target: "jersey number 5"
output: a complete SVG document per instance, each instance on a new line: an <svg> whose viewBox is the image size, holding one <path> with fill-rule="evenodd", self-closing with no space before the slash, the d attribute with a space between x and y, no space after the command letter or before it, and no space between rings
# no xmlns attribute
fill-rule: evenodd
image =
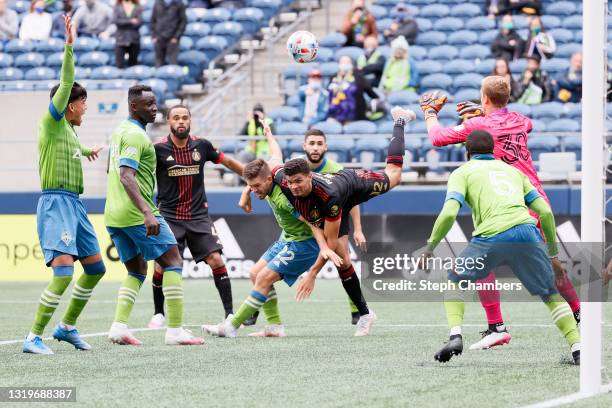
<svg viewBox="0 0 612 408"><path fill-rule="evenodd" d="M516 193L516 188L512 184L507 178L508 174L504 172L500 171L493 171L489 173L489 179L494 188L494 192L498 195L503 196L510 196Z"/></svg>

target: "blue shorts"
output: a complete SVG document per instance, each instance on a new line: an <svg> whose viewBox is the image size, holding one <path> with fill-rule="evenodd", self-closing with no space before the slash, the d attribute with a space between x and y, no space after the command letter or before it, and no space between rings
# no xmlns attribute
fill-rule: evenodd
<svg viewBox="0 0 612 408"><path fill-rule="evenodd" d="M456 282L465 280L474 281L482 279L489 275L492 269L501 266L508 266L528 291L531 295L547 297L557 293L551 262L549 258L546 245L539 230L532 224L521 224L492 237L476 237L472 239L467 247L456 260L455 271L449 271L448 276L449 280Z"/></svg>
<svg viewBox="0 0 612 408"><path fill-rule="evenodd" d="M119 255L121 261L124 263L141 254L146 261L157 259L165 253L173 246L178 244L171 230L162 216L156 217L160 224L160 230L158 236L146 236L146 228L144 224L130 227L106 227Z"/></svg>
<svg viewBox="0 0 612 408"><path fill-rule="evenodd" d="M280 274L282 279L291 287L300 275L307 271L315 262L319 253L319 247L314 238L303 241L285 241L280 239L272 244L262 257L267 263L268 268Z"/></svg>
<svg viewBox="0 0 612 408"><path fill-rule="evenodd" d="M37 207L37 228L40 244L44 254L45 262L48 266L55 257L68 254L77 259L82 259L100 253L100 249L94 228L88 218L82 202L77 194L63 190L45 190L39 199Z"/></svg>

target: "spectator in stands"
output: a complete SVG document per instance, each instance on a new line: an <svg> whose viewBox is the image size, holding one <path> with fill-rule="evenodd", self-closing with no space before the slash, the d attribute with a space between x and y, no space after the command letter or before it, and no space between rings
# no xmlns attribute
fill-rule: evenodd
<svg viewBox="0 0 612 408"><path fill-rule="evenodd" d="M573 54L570 59L570 66L566 72L559 75L556 79L552 81L555 88L555 93L556 99L562 102L571 102L575 103L581 101L582 93L582 54L578 52Z"/></svg>
<svg viewBox="0 0 612 408"><path fill-rule="evenodd" d="M485 0L485 13L489 18L493 19L497 16L503 15L507 13L507 8L508 0Z"/></svg>
<svg viewBox="0 0 612 408"><path fill-rule="evenodd" d="M364 0L353 0L351 9L342 22L341 32L347 37L346 46L354 46L363 47L365 38L370 36L377 37L378 33L374 16L366 9Z"/></svg>
<svg viewBox="0 0 612 408"><path fill-rule="evenodd" d="M179 41L185 30L187 21L186 14L186 9L182 0L156 0L153 10L151 21L152 40L155 46L155 59L157 67L167 64L177 64L177 60L179 48Z"/></svg>
<svg viewBox="0 0 612 408"><path fill-rule="evenodd" d="M539 55L540 59L551 58L556 50L556 44L552 35L545 31L544 25L539 17L533 17L529 24L529 35L526 42L525 57L529 57L533 55Z"/></svg>
<svg viewBox="0 0 612 408"><path fill-rule="evenodd" d="M19 32L19 38L23 40L45 40L50 37L52 26L52 17L50 13L45 12L45 4L43 0L32 0L28 14L23 18Z"/></svg>
<svg viewBox="0 0 612 408"><path fill-rule="evenodd" d="M137 0L118 0L113 11L114 16L113 23L116 27L115 39L116 43L115 47L116 63L118 68L125 68L125 55L128 54L128 59L127 66L133 66L138 64L138 56L140 49L140 36L139 29L142 24L142 9Z"/></svg>
<svg viewBox="0 0 612 408"><path fill-rule="evenodd" d="M85 0L85 4L81 5L74 14L74 25L77 35L98 38L101 34L106 32L112 24L113 18L113 9L108 5L102 1L94 0Z"/></svg>
<svg viewBox="0 0 612 408"><path fill-rule="evenodd" d="M418 32L418 24L411 14L407 6L403 2L396 5L394 12L394 19L389 28L384 31L384 37L389 44L399 36L404 36L410 45L415 44Z"/></svg>
<svg viewBox="0 0 612 408"><path fill-rule="evenodd" d="M52 36L60 38L64 36L65 30L65 26L64 15L68 15L73 17L76 10L74 6L74 0L64 0L63 3L62 13L57 14L53 21L52 30Z"/></svg>
<svg viewBox="0 0 612 408"><path fill-rule="evenodd" d="M357 61L357 67L369 82L372 87L374 88L378 87L384 68L386 59L378 49L378 39L375 37L366 37L364 44L364 55L360 56Z"/></svg>
<svg viewBox="0 0 612 408"><path fill-rule="evenodd" d="M325 120L327 116L329 94L326 89L323 88L323 80L321 72L316 69L309 73L308 84L303 86L298 90L298 94L300 102L299 113L302 122L309 126Z"/></svg>
<svg viewBox="0 0 612 408"><path fill-rule="evenodd" d="M501 25L501 29L491 45L491 52L495 58L502 58L511 61L520 57L524 51L525 42L516 31L513 20L511 15L506 15L502 18Z"/></svg>
<svg viewBox="0 0 612 408"><path fill-rule="evenodd" d="M391 43L392 53L391 57L386 63L381 80L380 86L386 94L397 91L406 90L410 90L415 91L419 84L419 73L414 62L409 56L409 45L405 38L400 36Z"/></svg>
<svg viewBox="0 0 612 408"><path fill-rule="evenodd" d="M505 12L520 13L530 15L540 15L542 7L542 0L506 0L505 3L506 3Z"/></svg>
<svg viewBox="0 0 612 408"><path fill-rule="evenodd" d="M552 94L552 86L548 75L545 71L541 70L540 64L541 62L539 55L535 54L527 59L527 67L525 71L522 75L518 84L519 88L517 92L520 95L517 102L531 105L550 101Z"/></svg>
<svg viewBox="0 0 612 408"><path fill-rule="evenodd" d="M210 7L220 7L230 9L238 9L243 8L247 6L244 0L209 0L210 4Z"/></svg>
<svg viewBox="0 0 612 408"><path fill-rule="evenodd" d="M16 37L18 32L18 17L16 12L12 10L7 7L7 0L0 0L0 41L7 41L12 39Z"/></svg>
<svg viewBox="0 0 612 408"><path fill-rule="evenodd" d="M268 143L264 136L262 122L265 121L270 127L273 133L275 133L274 125L272 120L265 116L263 105L260 103L256 103L253 108L253 110L239 134L248 136L252 139L249 140L245 149L237 154L237 159L243 163L248 163L259 158L268 159L270 155ZM256 140L255 137L261 137L261 140Z"/></svg>
<svg viewBox="0 0 612 408"><path fill-rule="evenodd" d="M498 58L495 62L495 66L491 74L492 75L496 75L504 77L510 83L511 92L509 101L512 102L516 102L516 101L520 95L517 93L520 91L519 86L515 79L513 77L510 70L508 61L503 58Z"/></svg>
<svg viewBox="0 0 612 408"><path fill-rule="evenodd" d="M378 96L365 78L360 72L353 69L353 63L350 57L346 56L342 56L339 60L339 69L337 74L331 81L328 87L329 93L329 107L328 116L335 119L343 124L351 121L362 120L366 120L367 105L364 96L366 94L375 101L378 101Z"/></svg>

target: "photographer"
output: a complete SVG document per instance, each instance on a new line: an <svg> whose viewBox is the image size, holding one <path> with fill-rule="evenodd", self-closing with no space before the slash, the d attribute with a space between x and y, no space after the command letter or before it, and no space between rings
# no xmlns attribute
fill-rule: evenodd
<svg viewBox="0 0 612 408"><path fill-rule="evenodd" d="M264 135L262 122L264 122L271 128L273 133L275 132L274 128L273 121L265 116L264 109L261 103L256 103L253 108L253 110L244 126L239 134L249 136L249 140L244 150L237 154L238 160L243 163L248 163L259 158L266 159L270 156L269 151L268 142L265 140ZM261 140L257 140L255 139L261 136Z"/></svg>

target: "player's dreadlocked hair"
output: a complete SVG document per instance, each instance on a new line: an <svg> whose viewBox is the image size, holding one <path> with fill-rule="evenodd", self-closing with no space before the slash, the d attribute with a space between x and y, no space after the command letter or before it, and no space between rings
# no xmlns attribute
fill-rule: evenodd
<svg viewBox="0 0 612 408"><path fill-rule="evenodd" d="M310 136L320 136L326 139L326 136L324 132L320 130L315 128L311 128L305 134L305 136L304 140L305 140Z"/></svg>
<svg viewBox="0 0 612 408"><path fill-rule="evenodd" d="M286 176L292 176L298 174L303 174L307 175L311 172L307 161L301 158L295 158L288 161L284 164L284 171Z"/></svg>
<svg viewBox="0 0 612 408"><path fill-rule="evenodd" d="M255 159L257 160L252 161L245 166L243 171L243 175L244 179L249 180L256 178L261 176L266 177L270 175L271 171L268 165L264 160L260 159Z"/></svg>
<svg viewBox="0 0 612 408"><path fill-rule="evenodd" d="M143 92L152 92L152 88L150 86L138 84L129 88L128 93L128 101L131 102L135 99L141 96L142 96Z"/></svg>
<svg viewBox="0 0 612 408"><path fill-rule="evenodd" d="M85 88L77 82L74 82L71 91L68 103L71 103L77 100L82 99L87 99L87 92ZM52 99L56 93L59 88L60 84L57 84L51 88L50 93L50 99Z"/></svg>
<svg viewBox="0 0 612 408"><path fill-rule="evenodd" d="M466 143L466 148L469 156L477 154L486 154L493 153L494 147L494 143L493 138L489 132L482 130L474 130L468 135Z"/></svg>

